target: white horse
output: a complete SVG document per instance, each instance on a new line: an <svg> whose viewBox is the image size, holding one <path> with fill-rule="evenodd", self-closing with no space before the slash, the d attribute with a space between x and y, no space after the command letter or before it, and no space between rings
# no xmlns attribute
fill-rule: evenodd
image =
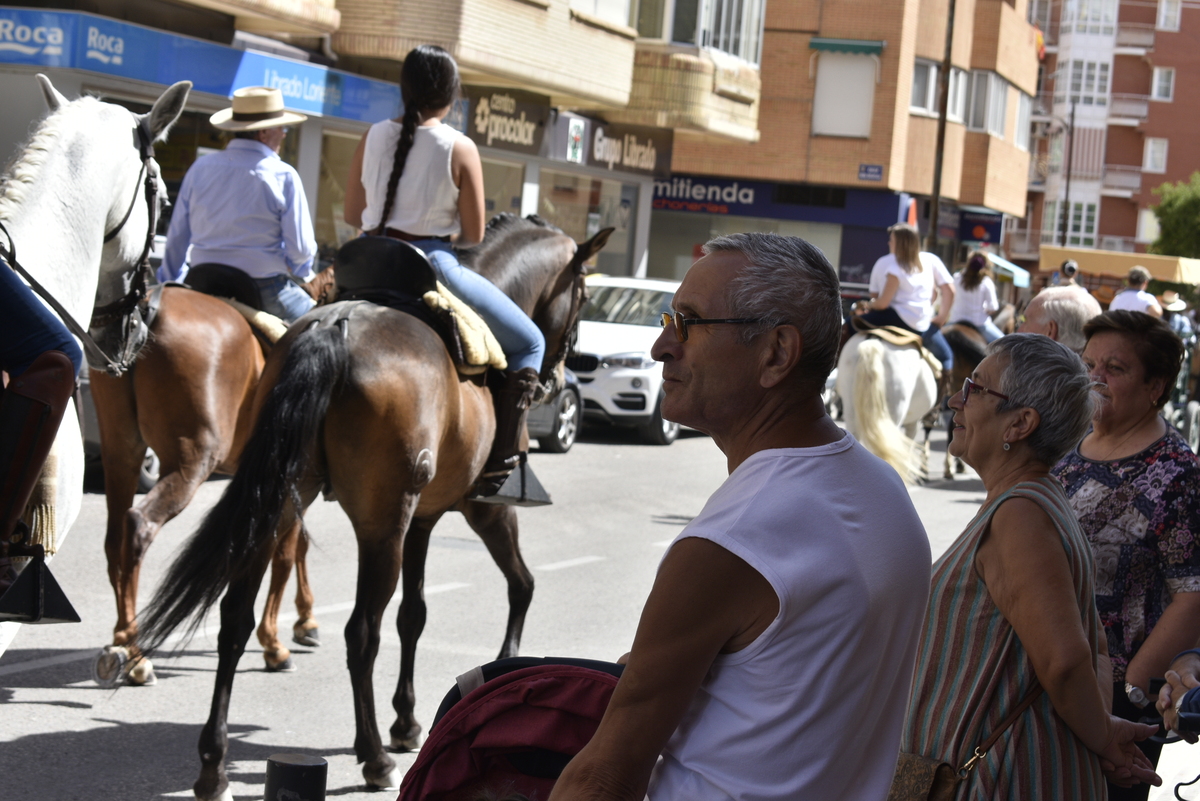
<svg viewBox="0 0 1200 801"><path fill-rule="evenodd" d="M168 88L145 116L89 97L68 101L43 74L37 76L50 111L0 178L0 220L9 233L16 261L85 329L95 309L119 300L130 291L147 241L148 229L165 195L157 164L140 143L139 127L150 141L162 141L183 109L191 84L185 81ZM84 458L77 413L73 402L68 406L31 503L33 541L43 543L49 556L57 550L78 515L82 503ZM16 634L18 623L0 623L0 655ZM152 197L148 197L144 176L150 174Z"/></svg>
<svg viewBox="0 0 1200 801"><path fill-rule="evenodd" d="M920 475L924 466L917 463L915 441L919 422L938 402L937 382L933 369L916 348L897 346L858 332L843 347L837 366L837 392L843 403L843 419L849 432L869 450L892 465L908 483L913 483Z"/></svg>

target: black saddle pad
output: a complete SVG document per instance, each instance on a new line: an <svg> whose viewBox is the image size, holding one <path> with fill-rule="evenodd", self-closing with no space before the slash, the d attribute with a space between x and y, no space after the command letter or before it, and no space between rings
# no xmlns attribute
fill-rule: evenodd
<svg viewBox="0 0 1200 801"><path fill-rule="evenodd" d="M191 267L188 271L185 284L193 290L219 297L230 297L256 310L263 310L263 305L260 291L256 282L246 273L232 266L215 263L206 263Z"/></svg>
<svg viewBox="0 0 1200 801"><path fill-rule="evenodd" d="M390 294L395 293L420 299L427 291L436 291L436 274L425 252L406 242L388 237L366 236L349 241L339 249L336 259L336 276L339 299L351 295L361 297L367 292Z"/></svg>

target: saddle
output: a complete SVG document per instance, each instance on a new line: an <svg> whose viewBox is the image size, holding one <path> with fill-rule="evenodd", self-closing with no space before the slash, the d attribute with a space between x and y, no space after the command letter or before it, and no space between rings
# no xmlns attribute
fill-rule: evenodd
<svg viewBox="0 0 1200 801"><path fill-rule="evenodd" d="M921 334L910 331L894 326L871 326L865 323L856 323L854 327L861 333L867 336L873 337L898 347L916 347L925 361L932 369L936 379L941 380L943 369L941 364L924 346Z"/></svg>
<svg viewBox="0 0 1200 801"><path fill-rule="evenodd" d="M248 274L232 266L216 263L206 263L191 267L187 273L185 285L198 292L222 298L231 298L257 311L261 311L263 307L262 297L257 284Z"/></svg>

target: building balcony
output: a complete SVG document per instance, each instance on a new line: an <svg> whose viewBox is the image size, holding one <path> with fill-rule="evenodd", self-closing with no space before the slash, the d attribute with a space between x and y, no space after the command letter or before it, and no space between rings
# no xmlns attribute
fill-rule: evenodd
<svg viewBox="0 0 1200 801"><path fill-rule="evenodd" d="M1113 93L1111 97L1109 108L1108 123L1113 124L1134 126L1147 119L1150 103L1149 95Z"/></svg>
<svg viewBox="0 0 1200 801"><path fill-rule="evenodd" d="M1048 155L1043 153L1041 154L1031 154L1029 160L1028 183L1028 189L1031 191L1044 191L1047 180L1052 171Z"/></svg>
<svg viewBox="0 0 1200 801"><path fill-rule="evenodd" d="M1031 121L1036 122L1051 122L1052 118L1054 102L1054 92L1044 90L1037 93L1032 99L1031 112Z"/></svg>
<svg viewBox="0 0 1200 801"><path fill-rule="evenodd" d="M1035 260L1039 259L1040 246L1042 242L1042 231L1028 228L1029 227L1012 227L1005 230L1004 234L1003 249L1009 259Z"/></svg>
<svg viewBox="0 0 1200 801"><path fill-rule="evenodd" d="M1140 167L1125 165L1105 165L1102 178L1102 193L1111 196L1129 197L1141 191L1142 177L1142 171Z"/></svg>
<svg viewBox="0 0 1200 801"><path fill-rule="evenodd" d="M1004 0L977 0L974 18L974 31L970 61L972 69L995 71L1024 92L1031 94L1036 93L1038 65L1036 27L1015 12L1014 7Z"/></svg>
<svg viewBox="0 0 1200 801"><path fill-rule="evenodd" d="M750 142L759 141L758 118L761 90L761 81L758 68L735 57L713 50L671 45L652 40L638 40L634 63L632 89L627 107L605 115L611 121L688 131L728 139Z"/></svg>
<svg viewBox="0 0 1200 801"><path fill-rule="evenodd" d="M1030 154L1010 142L983 132L967 131L964 137L960 191L958 199L961 204L983 206L1015 216L1024 216L1027 198Z"/></svg>
<svg viewBox="0 0 1200 801"><path fill-rule="evenodd" d="M183 0L186 4L216 11L235 17L237 29L260 34L295 34L320 37L337 31L341 21L341 13L334 6L334 0Z"/></svg>
<svg viewBox="0 0 1200 801"><path fill-rule="evenodd" d="M1124 236L1119 236L1101 235L1099 238L1099 249L1107 251L1129 252L1130 253L1136 252L1136 241L1134 237Z"/></svg>
<svg viewBox="0 0 1200 801"><path fill-rule="evenodd" d="M1118 27L1115 39L1115 55L1143 55L1154 47L1155 35L1155 28L1153 24L1141 23L1121 22Z"/></svg>

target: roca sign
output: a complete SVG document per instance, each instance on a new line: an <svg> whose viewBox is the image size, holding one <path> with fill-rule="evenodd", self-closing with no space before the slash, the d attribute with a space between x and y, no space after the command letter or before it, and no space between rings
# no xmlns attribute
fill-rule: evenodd
<svg viewBox="0 0 1200 801"><path fill-rule="evenodd" d="M37 54L52 55L61 55L65 36L63 29L55 26L33 26L22 24L12 19L0 19L0 51L10 51L29 56Z"/></svg>

